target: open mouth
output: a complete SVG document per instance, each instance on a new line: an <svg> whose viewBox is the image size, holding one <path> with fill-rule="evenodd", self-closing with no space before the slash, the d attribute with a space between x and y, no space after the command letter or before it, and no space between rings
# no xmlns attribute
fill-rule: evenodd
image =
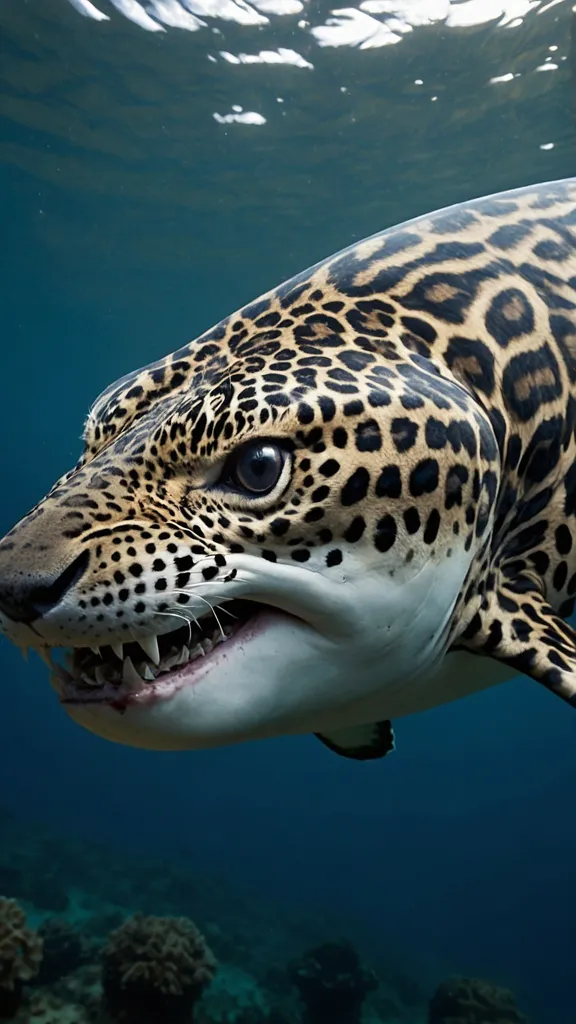
<svg viewBox="0 0 576 1024"><path fill-rule="evenodd" d="M58 693L62 704L108 703L121 710L134 700L145 701L170 695L178 686L179 681L185 682L185 667L201 659L209 658L213 651L241 631L263 608L262 604L244 599L234 599L201 617L165 634L151 634L136 641L121 641L100 647L77 647L63 650L63 665L50 656L51 681Z"/></svg>

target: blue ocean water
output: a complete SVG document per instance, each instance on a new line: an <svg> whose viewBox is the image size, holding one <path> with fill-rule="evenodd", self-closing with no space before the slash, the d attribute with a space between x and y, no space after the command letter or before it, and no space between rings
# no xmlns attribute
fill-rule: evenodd
<svg viewBox="0 0 576 1024"><path fill-rule="evenodd" d="M186 4L69 4L64 0L7 0L0 6L0 168L2 373L0 377L0 535L31 507L79 455L82 425L91 402L109 381L178 347L245 302L331 252L387 225L461 199L575 173L570 3L564 2L376 2L338 13L323 2L208 8ZM442 979L454 973L485 978L513 989L521 1008L535 1024L571 1024L574 1020L574 915L576 720L564 706L526 678L396 724L395 757L367 764L341 760L311 738L287 739L200 753L154 754L115 746L82 731L62 714L39 659L24 663L16 649L0 641L0 802L7 811L0 854L0 891L16 858L38 873L49 842L51 869L72 895L64 916L80 918L98 903L162 914L168 898L154 895L151 877L188 874L198 893L182 899L182 912L231 932L224 960L258 978L315 942L346 936L399 993L397 1016L374 1002L373 1021L426 1021L425 1001ZM20 892L3 891L22 900L32 921L52 909ZM170 25L177 9L202 21L195 31ZM119 896L117 871L130 881ZM166 31L151 31L147 18Z"/></svg>

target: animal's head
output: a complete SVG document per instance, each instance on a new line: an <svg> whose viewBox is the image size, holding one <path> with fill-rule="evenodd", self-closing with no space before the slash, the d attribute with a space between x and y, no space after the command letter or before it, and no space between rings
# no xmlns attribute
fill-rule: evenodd
<svg viewBox="0 0 576 1024"><path fill-rule="evenodd" d="M407 315L395 300L375 296L374 278L388 258L397 258L402 235L385 234L285 285L168 358L125 377L102 394L88 415L83 459L0 543L0 625L16 645L37 647L52 664L52 680L68 713L88 729L118 741L153 748L195 748L262 736L321 729L376 718L383 688L392 691L437 662L446 648L454 604L489 524L498 455L490 428L448 368L441 373L429 357L435 331L430 321ZM70 649L60 664L56 649Z"/></svg>

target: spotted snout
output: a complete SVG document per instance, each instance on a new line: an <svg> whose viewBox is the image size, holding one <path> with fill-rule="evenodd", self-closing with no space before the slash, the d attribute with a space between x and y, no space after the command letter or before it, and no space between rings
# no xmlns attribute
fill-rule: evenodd
<svg viewBox="0 0 576 1024"><path fill-rule="evenodd" d="M43 503L18 524L0 543L0 613L15 623L30 624L51 612L79 582L86 572L90 559L89 549L79 550L77 542L64 536L62 513L59 508L48 503Z"/></svg>

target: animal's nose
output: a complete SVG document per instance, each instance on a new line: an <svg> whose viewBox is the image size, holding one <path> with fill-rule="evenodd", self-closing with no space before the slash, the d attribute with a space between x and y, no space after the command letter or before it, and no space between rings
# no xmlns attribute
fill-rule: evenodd
<svg viewBox="0 0 576 1024"><path fill-rule="evenodd" d="M21 574L14 572L4 574L0 563L0 611L14 621L24 623L30 623L45 615L53 609L77 583L85 572L89 559L89 551L83 551L70 565L58 573L29 572Z"/></svg>

